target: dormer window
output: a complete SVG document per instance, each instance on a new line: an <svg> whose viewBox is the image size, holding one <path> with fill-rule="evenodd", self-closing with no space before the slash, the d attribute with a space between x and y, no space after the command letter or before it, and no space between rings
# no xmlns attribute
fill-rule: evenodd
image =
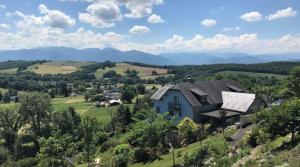
<svg viewBox="0 0 300 167"><path fill-rule="evenodd" d="M200 96L200 101L203 102L207 102L207 95L204 95Z"/></svg>

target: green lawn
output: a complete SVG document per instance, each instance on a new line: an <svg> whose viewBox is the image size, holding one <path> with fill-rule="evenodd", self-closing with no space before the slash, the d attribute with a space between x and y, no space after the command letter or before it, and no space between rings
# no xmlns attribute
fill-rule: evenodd
<svg viewBox="0 0 300 167"><path fill-rule="evenodd" d="M58 98L53 99L52 102L52 103L54 110L67 110L70 106L75 108L75 111L81 115L88 111L92 108L93 108L94 104L95 103L89 102L85 102L83 96L78 96L76 97Z"/></svg>
<svg viewBox="0 0 300 167"><path fill-rule="evenodd" d="M16 74L18 69L19 68L10 68L12 69L8 69L0 70L0 75L1 73L4 74Z"/></svg>
<svg viewBox="0 0 300 167"><path fill-rule="evenodd" d="M289 76L287 75L276 74L264 73L259 73L251 72L235 71L224 71L220 72L217 73L221 74L231 74L235 75L240 74L246 75L254 77L266 77L264 76L272 77L272 76L276 78L281 80L286 78Z"/></svg>

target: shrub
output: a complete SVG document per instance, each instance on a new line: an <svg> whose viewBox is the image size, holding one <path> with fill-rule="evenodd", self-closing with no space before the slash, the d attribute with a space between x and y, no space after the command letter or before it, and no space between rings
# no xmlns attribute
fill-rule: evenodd
<svg viewBox="0 0 300 167"><path fill-rule="evenodd" d="M198 125L189 118L184 118L178 125L178 131L181 138L183 142L188 144L193 142L197 140L198 138L200 129Z"/></svg>
<svg viewBox="0 0 300 167"><path fill-rule="evenodd" d="M202 166L202 163L203 165L205 159L208 154L208 150L206 146L202 146L198 148L197 149L190 152L184 155L184 157L183 166L187 167L194 166Z"/></svg>
<svg viewBox="0 0 300 167"><path fill-rule="evenodd" d="M232 165L232 160L229 158L220 158L222 159L218 159L216 162L216 167L231 167Z"/></svg>
<svg viewBox="0 0 300 167"><path fill-rule="evenodd" d="M128 166L128 164L132 159L132 155L133 155L132 151L127 144L120 144L122 145L118 145L114 150L114 156L113 158L114 162L114 166L119 167L124 167Z"/></svg>
<svg viewBox="0 0 300 167"><path fill-rule="evenodd" d="M150 156L149 154L145 149L141 148L136 148L134 151L134 158L136 162L145 162L149 160Z"/></svg>
<svg viewBox="0 0 300 167"><path fill-rule="evenodd" d="M107 141L109 137L109 134L105 132L101 132L101 131L97 133L96 136L97 137L96 142L99 146L100 145Z"/></svg>
<svg viewBox="0 0 300 167"><path fill-rule="evenodd" d="M265 133L261 130L257 128L254 128L251 132L248 137L247 142L250 146L255 147L258 145L263 144L266 142L269 136L269 135Z"/></svg>
<svg viewBox="0 0 300 167"><path fill-rule="evenodd" d="M9 151L3 147L0 147L0 164L4 163L8 158L9 154Z"/></svg>

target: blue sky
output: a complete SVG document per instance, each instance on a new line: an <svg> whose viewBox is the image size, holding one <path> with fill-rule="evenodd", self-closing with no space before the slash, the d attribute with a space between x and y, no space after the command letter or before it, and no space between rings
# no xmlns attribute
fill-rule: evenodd
<svg viewBox="0 0 300 167"><path fill-rule="evenodd" d="M139 50L152 53L173 52L243 52L252 54L271 53L300 53L300 1L296 0L0 0L0 50L57 46L81 48L88 48L92 47L99 48L112 47L122 50Z"/></svg>

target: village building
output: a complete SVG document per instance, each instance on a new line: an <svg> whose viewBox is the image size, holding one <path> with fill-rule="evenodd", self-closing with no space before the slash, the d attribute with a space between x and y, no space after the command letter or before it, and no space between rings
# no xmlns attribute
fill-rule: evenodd
<svg viewBox="0 0 300 167"><path fill-rule="evenodd" d="M168 85L164 86L154 93L151 99L153 100L154 106L156 111L162 114L166 113L171 116L176 116L178 120L188 117L194 121L199 123L208 119L225 119L235 117L239 117L240 123L239 121L240 126L250 123L249 120L248 115L258 110L263 105L264 105L263 101L254 94L248 93L246 89L236 82L231 80L213 80L211 81L183 82L173 85Z"/></svg>

